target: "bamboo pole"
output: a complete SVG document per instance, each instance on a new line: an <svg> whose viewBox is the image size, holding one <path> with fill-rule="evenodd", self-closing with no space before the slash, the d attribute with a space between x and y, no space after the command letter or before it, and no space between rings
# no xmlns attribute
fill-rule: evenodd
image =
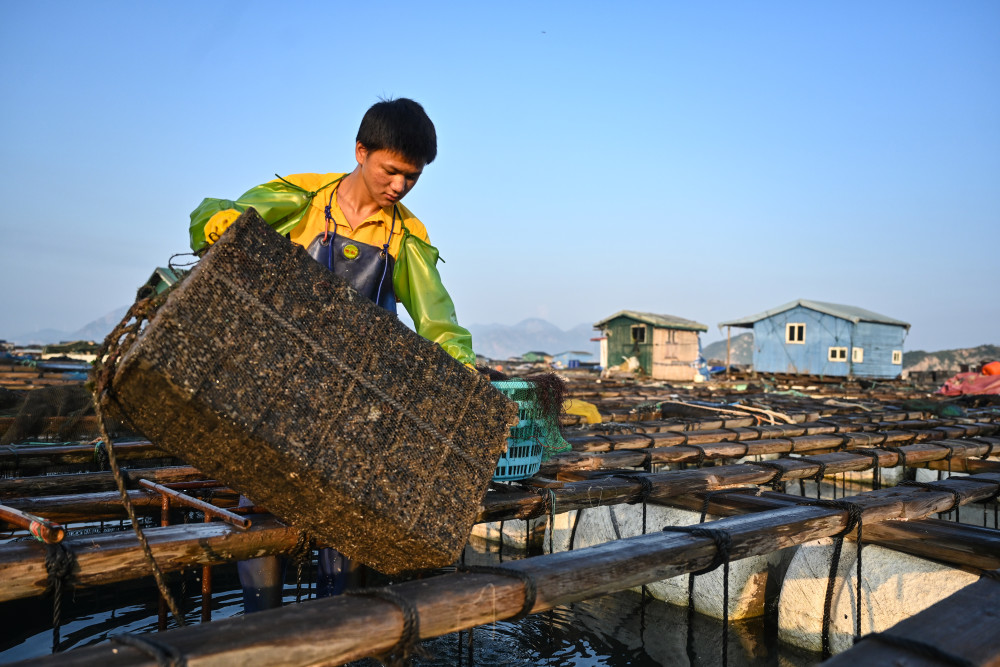
<svg viewBox="0 0 1000 667"><path fill-rule="evenodd" d="M336 665L391 650L398 642L404 627L403 613L395 603L353 596L341 596L214 623L177 629L157 635L157 640L177 649L190 667L205 665ZM505 567L530 575L537 587L532 613L673 577L709 566L717 551L712 538L672 532L658 532L574 550L511 562ZM409 602L418 614L417 637L430 638L510 617L519 611L525 600L525 584L518 579L499 575L462 573L435 577L393 586L392 591ZM798 506L713 521L708 527L726 532L732 540L730 554L733 560L758 555L840 533L848 524L847 511L815 506ZM908 488L872 492L850 499L862 506L865 527L890 519L915 518L948 508L953 502L951 492ZM100 664L104 667L152 664L149 657L132 648L107 644L74 650L57 656L60 666ZM961 484L969 499L987 497L995 491L994 482ZM53 665L51 657L24 663L28 665ZM937 486L950 489L946 480Z"/></svg>

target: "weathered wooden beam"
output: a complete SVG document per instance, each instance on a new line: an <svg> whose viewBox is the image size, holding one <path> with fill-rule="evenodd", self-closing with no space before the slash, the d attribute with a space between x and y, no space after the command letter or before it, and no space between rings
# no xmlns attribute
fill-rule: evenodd
<svg viewBox="0 0 1000 667"><path fill-rule="evenodd" d="M116 490L112 472L74 473L58 475L27 476L0 480L0 498L74 494ZM168 483L186 481L205 477L202 473L192 466L166 466L168 467L122 469L128 488L137 488L138 479L142 478L159 483Z"/></svg>
<svg viewBox="0 0 1000 667"><path fill-rule="evenodd" d="M403 630L403 614L395 603L352 596L342 596L233 619L160 633L155 639L179 650L190 667L205 665L336 665L393 649ZM716 554L715 542L710 538L672 532L658 532L580 549L515 561L505 567L530 575L537 587L532 613L657 581L707 567ZM419 615L418 638L438 636L513 616L525 601L525 584L518 579L492 574L449 574L393 586L393 592L408 601ZM848 525L846 511L814 506L798 506L719 520L707 526L725 532L732 538L731 559L738 559L770 552L839 533ZM865 525L893 518L910 518L926 515L950 503L951 493L911 489L875 491L850 499L864 505ZM60 665L150 665L152 659L135 649L105 643L57 655ZM51 657L24 663L28 665L54 664Z"/></svg>
<svg viewBox="0 0 1000 667"><path fill-rule="evenodd" d="M531 518L545 514L550 497L554 497L558 511L562 512L603 504L615 504L639 500L642 487L637 477L633 480L609 478L567 483L551 490L553 494L516 490L506 493L491 493L486 496L477 519L481 522ZM645 475L653 485L652 499L662 499L740 484L763 484L774 478L777 470L751 463L697 469L668 471ZM7 499L6 505L62 523L123 519L125 515L116 492L95 493ZM847 451L809 457L809 461L793 458L782 459L777 464L784 468L783 479L789 480L813 477L819 470L819 463L826 463L826 474L861 471L871 468L872 457ZM955 442L949 448L929 443L901 446L909 465L918 465L953 455L953 464L964 457L981 455L991 447L987 444ZM609 461L612 468L640 465L645 452L612 452L587 461ZM696 449L679 447L662 448L653 462L695 460L700 453ZM154 515L160 511L157 497L133 490L130 495L139 515ZM891 467L901 463L898 454L890 451L879 451L880 467ZM712 456L729 453L734 446L742 451L743 444L723 443L712 449ZM217 498L219 506L231 507L235 501L231 494ZM144 474L137 470L131 477L140 477Z"/></svg>
<svg viewBox="0 0 1000 667"><path fill-rule="evenodd" d="M813 428L804 429L785 426L767 426L753 429L739 428L690 432L663 431L655 433L630 433L582 434L566 438L576 452L602 452L626 449L644 449L652 447L666 447L686 444L699 445L776 439L810 444L810 449L856 448L958 438L987 436L1000 432L1000 425L995 424L977 423L964 425L936 425L925 430L866 430L859 427L855 431L847 428L837 431L838 427L820 424Z"/></svg>
<svg viewBox="0 0 1000 667"><path fill-rule="evenodd" d="M272 517L256 518L256 522L249 530L239 530L220 522L204 524L189 524L146 529L145 533L161 570L172 571L289 551L296 545L300 531L282 524ZM119 532L107 534L65 538L62 543L75 554L75 563L70 584L79 587L89 587L140 578L151 574L148 563L132 532ZM0 602L40 595L47 589L44 546L34 542L16 542L0 547Z"/></svg>
<svg viewBox="0 0 1000 667"><path fill-rule="evenodd" d="M1000 582L985 577L883 632L865 636L853 647L823 663L825 667L897 667L903 665L915 667L939 667L962 664L950 658L954 656L968 664L984 667L1000 666L1000 614L995 610L1000 609ZM888 636L881 640L877 634Z"/></svg>
<svg viewBox="0 0 1000 667"><path fill-rule="evenodd" d="M844 446L847 450L897 443L908 442L908 437L889 438L869 444L869 440L851 438L849 442L843 442L839 436L834 442L826 436L803 436L801 437L732 442L708 443L694 446L682 444L669 446L606 452L590 452L574 451L557 454L542 464L539 472L547 477L574 470L595 470L605 468L639 467L647 464L687 463L705 460L733 459L748 456L826 451ZM951 453L947 446L956 447L956 454L952 457L956 464L961 457L978 456L992 452L1000 454L1000 438L990 437L978 437L978 442L950 441L943 443L928 441L922 444L940 448L943 459ZM908 456L907 463L918 462Z"/></svg>
<svg viewBox="0 0 1000 667"><path fill-rule="evenodd" d="M29 468L34 468L53 465L59 465L93 463L95 459L95 444L81 444L79 445L13 445L0 450L0 464ZM119 443L114 444L116 456L121 460L135 460L159 458L168 458L173 455L147 441Z"/></svg>
<svg viewBox="0 0 1000 667"><path fill-rule="evenodd" d="M558 511L567 511L600 505L639 501L642 497L642 485L638 477L645 477L653 484L649 499L661 500L689 493L697 493L736 485L767 484L779 473L775 469L754 463L741 464L633 475L634 480L617 477L607 477L579 482L568 482L560 487L502 494L488 495L478 517L477 522L535 518L547 512L549 504L554 501ZM872 467L872 457L846 451L809 457L808 461L797 458L787 458L769 462L782 467L782 480L810 479L820 471L820 463L826 464L826 474L863 471ZM900 447L910 465L943 458L953 452L960 457L980 454L989 446L980 444L954 445L952 450L930 444L917 444ZM901 464L900 456L895 451L881 450L877 452L880 467L892 467Z"/></svg>

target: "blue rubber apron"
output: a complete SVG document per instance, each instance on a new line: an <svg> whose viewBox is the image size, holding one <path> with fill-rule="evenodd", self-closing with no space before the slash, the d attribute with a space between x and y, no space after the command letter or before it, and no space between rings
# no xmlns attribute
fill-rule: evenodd
<svg viewBox="0 0 1000 667"><path fill-rule="evenodd" d="M323 233L316 236L307 248L307 252L320 263L345 280L361 294L390 312L396 313L396 300L392 282L394 260L389 251L399 209L394 204L392 221L386 242L380 247L359 242L336 234L336 223L332 215L332 201L339 185L331 191L327 206L324 210L326 226ZM344 555L332 548L323 548L318 551L317 597L325 597L340 594L345 590L351 563Z"/></svg>
<svg viewBox="0 0 1000 667"><path fill-rule="evenodd" d="M392 283L394 260L389 251L399 209L394 204L391 227L385 243L381 247L359 242L336 234L336 224L332 215L332 200L337 190L336 186L331 192L325 211L325 231L314 238L307 248L307 252L320 263L348 282L361 294L390 312L396 313L396 300Z"/></svg>

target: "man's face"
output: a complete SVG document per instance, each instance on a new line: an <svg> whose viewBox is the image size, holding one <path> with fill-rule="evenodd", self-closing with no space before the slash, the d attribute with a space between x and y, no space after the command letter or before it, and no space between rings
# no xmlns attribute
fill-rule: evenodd
<svg viewBox="0 0 1000 667"><path fill-rule="evenodd" d="M356 146L356 158L359 165L362 181L373 200L382 208L390 207L405 196L413 188L422 172L424 164L412 162L403 156L393 151L382 149L370 151L359 142Z"/></svg>

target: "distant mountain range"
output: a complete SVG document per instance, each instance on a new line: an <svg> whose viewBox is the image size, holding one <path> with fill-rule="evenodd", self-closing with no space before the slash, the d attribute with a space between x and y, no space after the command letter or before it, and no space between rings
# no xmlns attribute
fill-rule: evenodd
<svg viewBox="0 0 1000 667"><path fill-rule="evenodd" d="M568 351L583 351L591 353L595 362L599 361L599 345L589 339L598 335L589 323L581 324L565 331L543 319L531 318L514 325L493 324L481 325L474 324L469 326L476 352L492 359L502 360L531 351L540 351L552 354ZM53 329L43 329L14 336L9 341L20 345L41 345L80 340L102 341L122 318L129 307L123 306L89 323L76 331L65 331Z"/></svg>
<svg viewBox="0 0 1000 667"><path fill-rule="evenodd" d="M129 306L122 306L87 324L78 330L70 331L51 329L42 329L13 336L8 341L22 346L35 345L42 345L81 340L89 340L100 343L120 321L128 310Z"/></svg>
<svg viewBox="0 0 1000 667"><path fill-rule="evenodd" d="M477 353L493 359L501 360L522 355L530 351L538 351L554 354L569 351L583 351L591 353L593 362L599 362L599 343L589 341L600 334L588 323L580 324L566 331L545 320L537 318L529 318L514 325L492 324L473 324L468 327L473 338L473 347Z"/></svg>
<svg viewBox="0 0 1000 667"><path fill-rule="evenodd" d="M730 363L737 365L751 365L753 361L753 332L747 332L731 337L730 342ZM726 340L720 340L705 346L701 352L710 365L724 365L726 361L726 351L727 345Z"/></svg>
<svg viewBox="0 0 1000 667"><path fill-rule="evenodd" d="M940 351L931 353L920 350L908 352L904 352L903 359L904 371L959 371L962 365L967 365L973 370L984 362L1000 360L1000 346L987 344L969 348Z"/></svg>
<svg viewBox="0 0 1000 667"><path fill-rule="evenodd" d="M513 325L493 324L473 324L469 326L476 352L492 359L502 360L534 351L556 354L568 351L582 351L591 353L593 361L599 362L599 344L589 339L599 336L590 323L580 324L568 330L563 330L544 319L530 318ZM972 348L926 352L921 350L904 352L903 367L905 371L959 371L962 365L976 366L985 361L1000 360L1000 346L987 344ZM19 345L42 345L69 341L86 340L101 342L122 318L129 307L122 306L74 331L44 329L15 336L9 340ZM749 332L731 337L731 364L751 365L753 360L753 333ZM703 347L703 356L713 365L726 363L726 340L720 340Z"/></svg>

